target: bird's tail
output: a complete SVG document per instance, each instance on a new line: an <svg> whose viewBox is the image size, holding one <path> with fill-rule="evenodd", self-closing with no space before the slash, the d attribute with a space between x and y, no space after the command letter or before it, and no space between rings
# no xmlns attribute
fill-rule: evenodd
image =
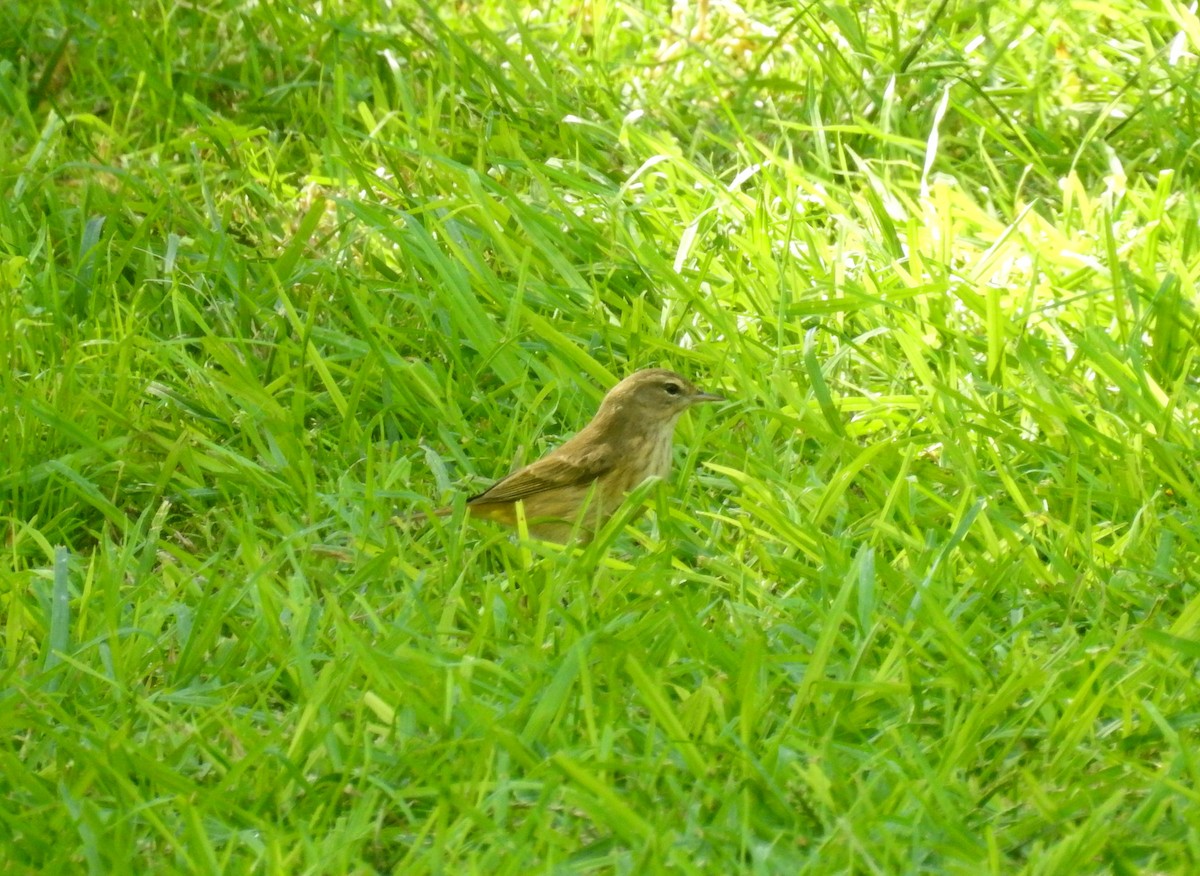
<svg viewBox="0 0 1200 876"><path fill-rule="evenodd" d="M452 507L446 506L435 510L431 512L416 512L394 516L391 520L392 523L402 529L406 529L421 526L428 522L430 517L442 517L449 516L452 512Z"/></svg>

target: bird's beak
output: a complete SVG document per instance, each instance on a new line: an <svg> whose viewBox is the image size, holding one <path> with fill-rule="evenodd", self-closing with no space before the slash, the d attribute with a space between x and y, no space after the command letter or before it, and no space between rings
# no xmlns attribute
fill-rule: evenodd
<svg viewBox="0 0 1200 876"><path fill-rule="evenodd" d="M726 401L725 397L717 394L702 392L698 392L691 397L692 403L713 403Z"/></svg>

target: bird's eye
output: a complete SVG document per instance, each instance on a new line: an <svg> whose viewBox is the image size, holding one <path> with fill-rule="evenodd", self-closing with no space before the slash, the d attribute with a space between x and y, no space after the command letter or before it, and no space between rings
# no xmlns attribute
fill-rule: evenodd
<svg viewBox="0 0 1200 876"><path fill-rule="evenodd" d="M664 385L664 389L667 394L671 396L678 396L681 392L681 388L678 384L672 383L668 383Z"/></svg>

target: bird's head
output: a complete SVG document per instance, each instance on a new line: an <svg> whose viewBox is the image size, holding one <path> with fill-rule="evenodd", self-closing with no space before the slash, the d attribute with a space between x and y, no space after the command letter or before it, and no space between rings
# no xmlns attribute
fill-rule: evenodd
<svg viewBox="0 0 1200 876"><path fill-rule="evenodd" d="M682 413L695 404L724 401L722 396L702 391L682 376L669 370L655 368L637 371L618 383L604 398L597 417L613 416L636 428L651 428L674 423Z"/></svg>

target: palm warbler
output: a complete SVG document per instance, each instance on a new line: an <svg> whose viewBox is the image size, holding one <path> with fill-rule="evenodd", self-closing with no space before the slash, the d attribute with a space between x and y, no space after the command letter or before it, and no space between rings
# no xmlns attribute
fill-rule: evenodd
<svg viewBox="0 0 1200 876"><path fill-rule="evenodd" d="M516 526L518 502L523 504L530 533L542 539L566 544L575 533L586 542L620 505L625 495L649 477L665 478L670 470L673 430L678 419L691 405L724 400L722 396L704 392L676 373L663 369L644 369L626 377L605 396L595 417L576 435L542 458L502 479L488 489L466 500L470 515ZM446 516L452 509L444 508L433 513Z"/></svg>

